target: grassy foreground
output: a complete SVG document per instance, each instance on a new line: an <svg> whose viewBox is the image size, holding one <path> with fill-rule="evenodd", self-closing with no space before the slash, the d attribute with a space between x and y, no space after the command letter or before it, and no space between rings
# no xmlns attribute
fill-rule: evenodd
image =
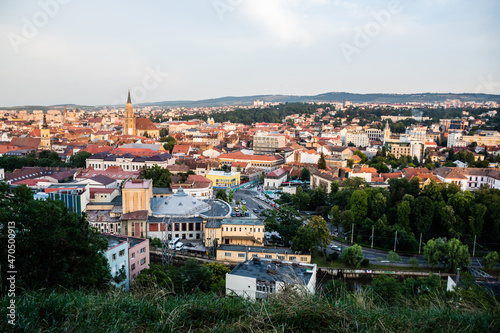
<svg viewBox="0 0 500 333"><path fill-rule="evenodd" d="M80 291L70 292L28 292L17 297L17 325L13 328L4 320L0 321L0 331L37 332L458 332L498 332L500 327L500 309L497 301L478 298L470 293L433 293L424 299L412 300L391 306L375 301L375 297L368 291L346 294L336 297L319 295L303 298L296 297L293 293L272 298L263 302L249 302L236 297L219 297L213 293L182 296L168 296L163 292L150 289L126 293L115 291L105 293ZM1 300L1 315L5 319L8 298L4 296Z"/></svg>

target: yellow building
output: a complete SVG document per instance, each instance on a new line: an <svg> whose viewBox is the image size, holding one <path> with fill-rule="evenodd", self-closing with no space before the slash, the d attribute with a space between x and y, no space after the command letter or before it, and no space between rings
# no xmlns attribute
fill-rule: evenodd
<svg viewBox="0 0 500 333"><path fill-rule="evenodd" d="M249 259L258 257L258 258L275 260L296 262L303 263L311 263L311 255L308 253L293 252L291 249L287 248L261 247L255 247L236 245L223 245L217 248L217 254L216 258L218 261L239 262L244 262Z"/></svg>
<svg viewBox="0 0 500 333"><path fill-rule="evenodd" d="M204 222L204 233L203 238L205 246L209 247L215 244L220 245L231 245L263 246L264 242L264 223L262 220L249 218L233 219L225 219L216 221Z"/></svg>
<svg viewBox="0 0 500 333"><path fill-rule="evenodd" d="M125 214L132 212L141 211L145 210L146 211L151 212L150 204L150 200L153 195L153 189L152 180L148 179L132 179L124 183L122 189L122 213Z"/></svg>
<svg viewBox="0 0 500 333"><path fill-rule="evenodd" d="M240 185L240 172L226 172L222 171L212 170L206 176L206 178L212 181L214 188L232 188Z"/></svg>

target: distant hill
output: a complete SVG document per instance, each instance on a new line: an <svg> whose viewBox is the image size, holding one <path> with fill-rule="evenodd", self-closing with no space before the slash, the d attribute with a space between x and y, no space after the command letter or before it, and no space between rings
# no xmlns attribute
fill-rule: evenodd
<svg viewBox="0 0 500 333"><path fill-rule="evenodd" d="M378 93L366 94L361 94L342 92L331 92L312 96L278 95L260 95L236 97L232 96L210 99L194 101L167 101L152 103L144 103L139 105L148 106L179 107L210 107L236 105L252 105L254 101L259 100L266 102L329 102L333 101L342 102L347 100L356 103L397 103L420 102L432 103L435 102L442 102L449 99L457 99L463 101L474 101L478 102L491 101L500 102L500 95L463 93L462 94L446 93L431 93L409 94L382 94Z"/></svg>
<svg viewBox="0 0 500 333"><path fill-rule="evenodd" d="M231 96L209 99L193 101L185 100L135 104L141 106L156 106L173 108L178 107L217 107L234 105L237 106L244 106L253 105L253 101L260 100L266 102L276 103L293 102L343 102L347 100L356 103L398 103L421 102L429 103L438 102L442 102L449 99L457 99L463 101L473 101L478 102L493 101L500 102L500 95L464 93L459 94L451 93L429 93L407 94L386 94L378 93L362 94L343 92L331 92L310 96L288 95L265 95L243 96ZM53 108L61 108L65 106L69 109L73 109L77 108L87 110L96 108L98 106L89 106L69 104L58 104L60 105L42 106L30 106L0 107L0 110L47 110Z"/></svg>

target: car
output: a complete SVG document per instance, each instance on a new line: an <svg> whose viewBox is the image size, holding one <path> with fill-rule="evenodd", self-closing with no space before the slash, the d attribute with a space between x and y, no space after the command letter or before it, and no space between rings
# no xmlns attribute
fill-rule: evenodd
<svg viewBox="0 0 500 333"><path fill-rule="evenodd" d="M235 212L239 212L239 207L235 207L234 210Z"/></svg>
<svg viewBox="0 0 500 333"><path fill-rule="evenodd" d="M236 213L232 212L234 213L231 213L231 216L234 217L236 216Z"/></svg>
<svg viewBox="0 0 500 333"><path fill-rule="evenodd" d="M178 242L175 247L176 250L179 251L183 249L184 248L184 244L180 242Z"/></svg>
<svg viewBox="0 0 500 333"><path fill-rule="evenodd" d="M183 244L187 247L191 247L194 245L191 243L190 243Z"/></svg>
<svg viewBox="0 0 500 333"><path fill-rule="evenodd" d="M261 205L258 205L259 210L260 209L261 209L265 208Z"/></svg>
<svg viewBox="0 0 500 333"><path fill-rule="evenodd" d="M248 214L250 213L246 212L245 211L244 216L248 217L250 215Z"/></svg>
<svg viewBox="0 0 500 333"><path fill-rule="evenodd" d="M340 247L336 245L331 245L330 248L331 249L335 251L340 252L342 251Z"/></svg>
<svg viewBox="0 0 500 333"><path fill-rule="evenodd" d="M240 202L244 205L246 205L246 201L244 200L243 200Z"/></svg>
<svg viewBox="0 0 500 333"><path fill-rule="evenodd" d="M239 217L242 215L240 213L236 213L236 216Z"/></svg>
<svg viewBox="0 0 500 333"><path fill-rule="evenodd" d="M254 214L255 213L258 213L260 211L257 209L253 209Z"/></svg>

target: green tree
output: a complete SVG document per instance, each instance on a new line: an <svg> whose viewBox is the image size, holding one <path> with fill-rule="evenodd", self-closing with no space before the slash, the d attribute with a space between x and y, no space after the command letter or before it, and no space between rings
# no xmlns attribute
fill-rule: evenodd
<svg viewBox="0 0 500 333"><path fill-rule="evenodd" d="M301 211L306 210L309 208L310 200L308 193L304 192L302 187L298 187L296 193L292 195L292 200L293 204L296 208L297 209Z"/></svg>
<svg viewBox="0 0 500 333"><path fill-rule="evenodd" d="M170 170L162 168L156 164L150 167L145 166L142 170L139 177L141 179L152 179L154 187L170 187L171 181Z"/></svg>
<svg viewBox="0 0 500 333"><path fill-rule="evenodd" d="M210 289L210 284L212 277L212 273L210 269L205 265L200 265L196 259L191 258L186 260L185 265L178 269L179 273L182 283L182 288L185 293L192 293L198 290L202 291L206 291Z"/></svg>
<svg viewBox="0 0 500 333"><path fill-rule="evenodd" d="M355 190L352 194L350 201L351 212L352 212L355 223L360 223L367 217L368 211L368 193L363 190Z"/></svg>
<svg viewBox="0 0 500 333"><path fill-rule="evenodd" d="M327 166L326 164L326 160L324 155L322 152L321 154L317 164L318 168L318 169L322 170L326 170Z"/></svg>
<svg viewBox="0 0 500 333"><path fill-rule="evenodd" d="M376 193L370 203L370 207L371 217L373 220L377 220L384 214L386 209L387 199L382 193Z"/></svg>
<svg viewBox="0 0 500 333"><path fill-rule="evenodd" d="M351 210L345 210L340 213L340 218L342 226L344 231L350 230L354 222L354 218L353 214Z"/></svg>
<svg viewBox="0 0 500 333"><path fill-rule="evenodd" d="M351 266L353 266L357 268L360 267L361 263L364 258L364 255L363 255L361 246L360 246L356 244L352 246L345 249L344 250L342 254L342 258L345 263Z"/></svg>
<svg viewBox="0 0 500 333"><path fill-rule="evenodd" d="M458 268L466 267L470 265L471 261L470 256L467 245L463 244L457 239L451 239L447 245L447 264L451 272L455 273Z"/></svg>
<svg viewBox="0 0 500 333"><path fill-rule="evenodd" d="M423 249L423 255L425 259L427 264L431 265L431 267L437 266L442 260L443 262L445 258L447 253L447 246L446 239L440 238L436 240L432 239L427 242Z"/></svg>
<svg viewBox="0 0 500 333"><path fill-rule="evenodd" d="M86 159L92 155L88 152L84 151L80 151L75 154L71 156L69 160L69 164L73 167L78 168L82 168L86 167Z"/></svg>
<svg viewBox="0 0 500 333"><path fill-rule="evenodd" d="M302 220L300 217L300 213L292 207L286 206L280 206L280 210L265 210L261 215L265 217L265 230L269 232L275 231L279 233L282 241L287 247L295 236L300 226L302 226Z"/></svg>
<svg viewBox="0 0 500 333"><path fill-rule="evenodd" d="M425 196L420 196L412 201L411 207L412 215L411 213L412 225L412 229L420 233L427 234L431 227L434 216L434 212L435 206L431 199Z"/></svg>
<svg viewBox="0 0 500 333"><path fill-rule="evenodd" d="M165 150L166 150L170 153L172 153L173 147L178 144L176 140L172 136L168 136L166 137L162 137L160 138L160 142L165 142L163 146Z"/></svg>
<svg viewBox="0 0 500 333"><path fill-rule="evenodd" d="M228 202L228 199L226 191L223 189L218 189L218 191L216 193L216 199L218 199Z"/></svg>
<svg viewBox="0 0 500 333"><path fill-rule="evenodd" d="M399 263L403 260L401 258L397 253L393 251L389 251L387 256L388 260L392 263Z"/></svg>
<svg viewBox="0 0 500 333"><path fill-rule="evenodd" d="M410 219L411 209L410 202L406 200L403 200L397 207L397 214L398 222L405 230L409 232L410 230Z"/></svg>
<svg viewBox="0 0 500 333"><path fill-rule="evenodd" d="M497 252L496 251L488 253L483 259L482 262L486 270L491 270L495 267L499 260L499 256Z"/></svg>
<svg viewBox="0 0 500 333"><path fill-rule="evenodd" d="M301 174L300 179L305 182L310 180L310 173L309 169L308 169L304 167L301 171Z"/></svg>
<svg viewBox="0 0 500 333"><path fill-rule="evenodd" d="M16 286L18 290L25 290L58 287L73 289L84 287L106 287L111 279L106 257L102 254L108 247L108 240L89 225L85 217L69 212L62 201L56 200L34 200L31 190L24 186L17 186L11 196L9 192L9 186L0 181L0 227L0 252L1 276L6 277L8 268L7 243L8 235L15 231L15 252Z"/></svg>
<svg viewBox="0 0 500 333"><path fill-rule="evenodd" d="M332 207L329 214L330 218L330 223L338 228L340 227L340 210L338 205L336 205Z"/></svg>

